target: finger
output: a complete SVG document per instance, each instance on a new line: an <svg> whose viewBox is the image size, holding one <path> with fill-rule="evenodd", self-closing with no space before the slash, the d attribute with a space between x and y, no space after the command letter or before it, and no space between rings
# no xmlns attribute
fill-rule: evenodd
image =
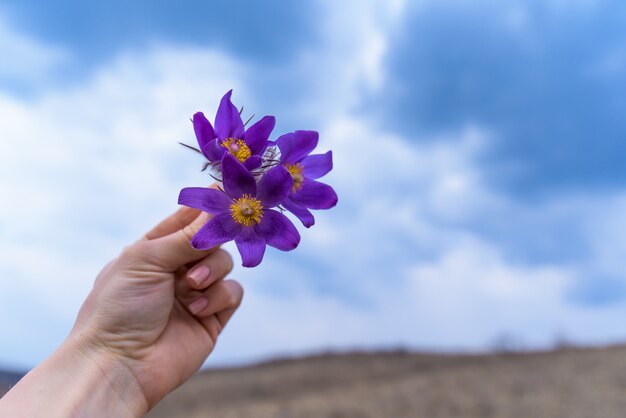
<svg viewBox="0 0 626 418"><path fill-rule="evenodd" d="M218 280L222 279L233 270L233 260L230 254L226 251L222 249L218 249L205 258L200 260L194 265L190 269L186 274L184 280L180 280L181 290L190 289L200 290L205 289Z"/></svg>
<svg viewBox="0 0 626 418"><path fill-rule="evenodd" d="M175 294L182 304L186 306L202 295L204 291L216 282L225 278L227 274L231 272L233 267L233 262L229 253L222 249L218 249L206 257L199 261L189 269L181 269L177 274L177 279L175 282Z"/></svg>
<svg viewBox="0 0 626 418"><path fill-rule="evenodd" d="M232 308L228 308L210 316L206 318L202 319L202 324L211 337L213 341L216 341L218 336L223 330L227 324L230 319L234 314L237 310L241 302L240 301L238 306Z"/></svg>
<svg viewBox="0 0 626 418"><path fill-rule="evenodd" d="M173 233L184 228L198 217L201 212L197 209L184 206L180 208L174 213L162 221L156 226L142 237L143 240L150 240L162 237ZM213 188L217 188L217 184L214 183L209 187Z"/></svg>
<svg viewBox="0 0 626 418"><path fill-rule="evenodd" d="M198 217L201 211L189 207L183 206L174 213L162 221L147 233L146 233L142 239L150 240L162 237L170 234L182 229Z"/></svg>
<svg viewBox="0 0 626 418"><path fill-rule="evenodd" d="M196 284L193 280L188 277L189 273L185 273L184 269L181 270L174 284L176 297L183 305L188 307L197 300L206 299L213 299L222 292L219 288L218 282L222 281L231 270L232 264L229 253L221 249L201 260L189 272L197 268L203 271L202 267L208 267L210 271L209 276L200 284ZM196 308L193 313L198 313L200 308Z"/></svg>
<svg viewBox="0 0 626 418"><path fill-rule="evenodd" d="M239 305L233 308L229 308L221 311L216 314L215 315L219 323L219 325L218 336L222 329L223 330L229 321L241 304L241 300L240 299L239 304Z"/></svg>
<svg viewBox="0 0 626 418"><path fill-rule="evenodd" d="M243 289L238 282L231 280L226 280L222 281L218 281L191 303L186 305L192 315L194 315L213 339L215 340L230 318L240 305L243 297Z"/></svg>
<svg viewBox="0 0 626 418"><path fill-rule="evenodd" d="M225 309L229 309L238 306L243 295L243 291L241 285L237 282L233 280L220 280L215 283L206 290L202 292L197 292L191 293L180 299L184 306L188 306L190 312L198 318L207 317Z"/></svg>
<svg viewBox="0 0 626 418"><path fill-rule="evenodd" d="M204 258L217 249L217 247L207 250L197 250L191 246L191 240L201 227L209 221L210 215L203 211L195 220L183 228L165 236L151 240L135 243L143 246L142 250L148 253L154 263L167 271L175 271L187 264Z"/></svg>

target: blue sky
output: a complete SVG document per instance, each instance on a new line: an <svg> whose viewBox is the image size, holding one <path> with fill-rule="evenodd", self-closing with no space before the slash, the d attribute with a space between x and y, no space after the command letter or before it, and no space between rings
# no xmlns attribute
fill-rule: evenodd
<svg viewBox="0 0 626 418"><path fill-rule="evenodd" d="M506 191L530 194L588 187L618 186L625 181L622 157L626 151L623 135L626 125L620 115L626 107L626 97L618 93L626 87L624 76L624 22L626 7L622 2L558 2L530 1L517 3L506 1L452 7L446 2L425 6L407 18L407 26L397 38L397 49L389 56L391 79L399 80L390 100L389 116L406 135L413 130L438 130L461 125L470 121L491 126L505 137L493 151L495 164L519 163L523 170L501 179Z"/></svg>
<svg viewBox="0 0 626 418"><path fill-rule="evenodd" d="M179 188L208 183L196 156L180 148L176 141L194 142L188 117L199 110L214 114L220 95L234 87L234 101L249 113L277 115L276 134L295 129L319 129L321 151L333 148L336 168L326 180L335 186L341 199L335 210L318 214L316 227L303 232L303 243L294 253L269 252L261 268L233 272L246 288L245 302L208 364L240 363L278 355L329 349L398 347L445 350L485 350L504 334L516 337L528 347L548 347L561 337L583 344L626 341L622 320L626 312L626 238L626 171L623 167L626 55L625 6L616 1L381 1L239 2L121 2L93 3L24 1L0 3L0 53L8 58L0 69L0 187L6 200L0 209L0 273L0 367L25 368L37 363L62 341L97 272L112 257L174 208Z"/></svg>

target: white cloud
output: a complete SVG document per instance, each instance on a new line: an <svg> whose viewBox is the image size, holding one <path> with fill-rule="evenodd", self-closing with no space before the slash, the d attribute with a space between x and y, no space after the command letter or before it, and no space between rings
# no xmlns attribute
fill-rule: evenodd
<svg viewBox="0 0 626 418"><path fill-rule="evenodd" d="M312 62L333 62L319 78L328 83L309 104L308 115L321 121L322 146L334 149L335 170L327 179L339 191L340 205L330 214L321 214L315 229L305 232L303 245L293 254L270 259L261 271L249 273L247 301L220 349L221 358L237 358L238 351L250 357L292 351L308 352L312 348L394 345L398 344L422 347L477 349L487 349L500 334L515 335L528 347L546 347L563 336L577 342L602 343L624 337L620 320L626 308L620 305L591 308L571 302L566 295L583 275L597 272L609 265L602 257L613 253L619 261L624 241L615 232L608 234L597 222L613 223L622 206L612 203L617 196L551 196L539 202L517 202L493 189L481 161L499 134L481 126L471 126L420 142L392 135L352 110L363 100L363 87L376 88L384 82L379 45L386 45L385 36L393 30L381 4L368 3L362 7L330 8L326 37L341 40L319 46L317 52L307 57ZM506 225L511 230L555 229L552 224L565 225L584 240L599 244L597 250L577 260L532 261L516 256L475 229L476 221ZM337 22L347 22L347 15L357 24L339 32ZM571 245L565 237L549 237L563 246ZM520 16L512 16L516 25L521 25ZM605 215L597 208L607 206Z"/></svg>
<svg viewBox="0 0 626 418"><path fill-rule="evenodd" d="M234 271L246 288L246 301L220 344L215 361L239 361L267 355L333 347L404 345L445 348L484 349L499 332L513 332L532 345L548 344L559 330L587 342L622 337L620 321L625 309L619 306L594 309L571 305L563 294L583 272L621 264L625 245L612 221L622 222L624 199L618 196L555 198L536 204L515 202L493 190L479 160L498 137L485 126L471 125L422 142L393 135L355 111L367 93L385 86L384 59L389 37L400 19L403 2L324 3L328 12L322 43L304 52L286 71L302 71L313 85L322 86L300 110L322 131L321 148L334 150L335 169L326 180L337 188L341 204L330 212L316 212L317 226L304 232L301 247L288 255L271 250L260 269ZM180 140L194 142L188 117L198 110L213 112L222 93L234 87L237 103L262 105L264 100L254 95L255 75L247 65L221 52L157 44L147 51L121 54L82 83L68 90L43 90L35 100L23 101L0 93L0 187L11 202L0 207L0 238L4 243L0 265L10 280L0 281L0 327L11 331L0 336L0 360L29 364L45 356L63 337L99 268L122 248L173 209L179 188L210 181L198 173L200 161L175 143ZM526 223L540 229L572 212L572 206L578 210L571 216L593 248L588 260L568 263L513 261L506 249L471 228L476 219ZM44 336L33 344L33 335Z"/></svg>
<svg viewBox="0 0 626 418"><path fill-rule="evenodd" d="M122 55L92 77L86 84L69 89L44 91L35 100L23 101L0 93L0 113L3 119L0 125L0 187L9 199L0 209L0 237L5 244L0 256L0 266L13 279L0 282L2 328L8 327L36 299L36 309L52 322L59 335L64 335L100 267L127 243L132 241L163 216L175 208L178 191L182 186L211 181L198 175L201 161L178 145L177 141L194 142L194 137L189 118L197 110L213 112L222 94L231 87L238 89L245 66L217 52L164 46L142 55ZM3 344L3 356L16 360L29 351L39 357L49 351L58 340L41 342L41 348L17 349L25 334L40 333L52 325L44 320L25 325L22 335L5 335L12 343ZM21 292L32 295L32 301L15 300L10 296Z"/></svg>
<svg viewBox="0 0 626 418"><path fill-rule="evenodd" d="M0 81L12 83L40 83L45 82L51 72L56 70L63 64L67 64L72 56L64 49L58 46L44 44L16 30L0 10L0 54L3 58L3 63L0 67Z"/></svg>

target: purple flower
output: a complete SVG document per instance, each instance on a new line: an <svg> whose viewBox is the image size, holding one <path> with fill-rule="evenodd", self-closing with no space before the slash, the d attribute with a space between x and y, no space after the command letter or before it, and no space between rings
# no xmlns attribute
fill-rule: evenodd
<svg viewBox="0 0 626 418"><path fill-rule="evenodd" d="M269 137L275 125L275 116L265 116L246 130L238 110L231 102L232 89L222 97L216 116L214 128L201 111L193 115L193 125L200 149L206 158L212 163L220 163L225 153L230 153L250 170L258 168L262 162L262 155L267 146Z"/></svg>
<svg viewBox="0 0 626 418"><path fill-rule="evenodd" d="M279 165L267 171L257 183L251 173L232 154L225 154L222 161L222 170L224 191L206 188L183 188L180 193L178 203L207 212L214 216L199 230L192 240L192 246L202 251L229 241L234 240L241 255L244 267L255 267L262 261L266 245L285 251L296 248L300 240L300 236L296 228L287 217L278 211L270 209L285 200L293 186L292 177L286 168Z"/></svg>
<svg viewBox="0 0 626 418"><path fill-rule="evenodd" d="M319 134L314 131L297 131L280 136L275 142L280 150L280 164L288 170L293 179L292 189L287 198L282 202L282 206L300 219L304 226L308 228L315 224L315 220L309 209L328 209L334 207L338 201L337 195L331 187L315 180L325 175L332 170L332 151L322 154L309 155L317 145Z"/></svg>

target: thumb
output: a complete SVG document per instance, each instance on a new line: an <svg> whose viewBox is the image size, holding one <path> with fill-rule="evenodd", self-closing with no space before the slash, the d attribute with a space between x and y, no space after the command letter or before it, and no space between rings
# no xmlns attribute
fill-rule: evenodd
<svg viewBox="0 0 626 418"><path fill-rule="evenodd" d="M168 235L152 240L142 242L141 244L145 245L154 262L165 269L174 271L188 263L204 258L216 249L202 250L197 250L192 247L191 242L194 235L213 217L209 213L202 212L191 223L180 229Z"/></svg>

